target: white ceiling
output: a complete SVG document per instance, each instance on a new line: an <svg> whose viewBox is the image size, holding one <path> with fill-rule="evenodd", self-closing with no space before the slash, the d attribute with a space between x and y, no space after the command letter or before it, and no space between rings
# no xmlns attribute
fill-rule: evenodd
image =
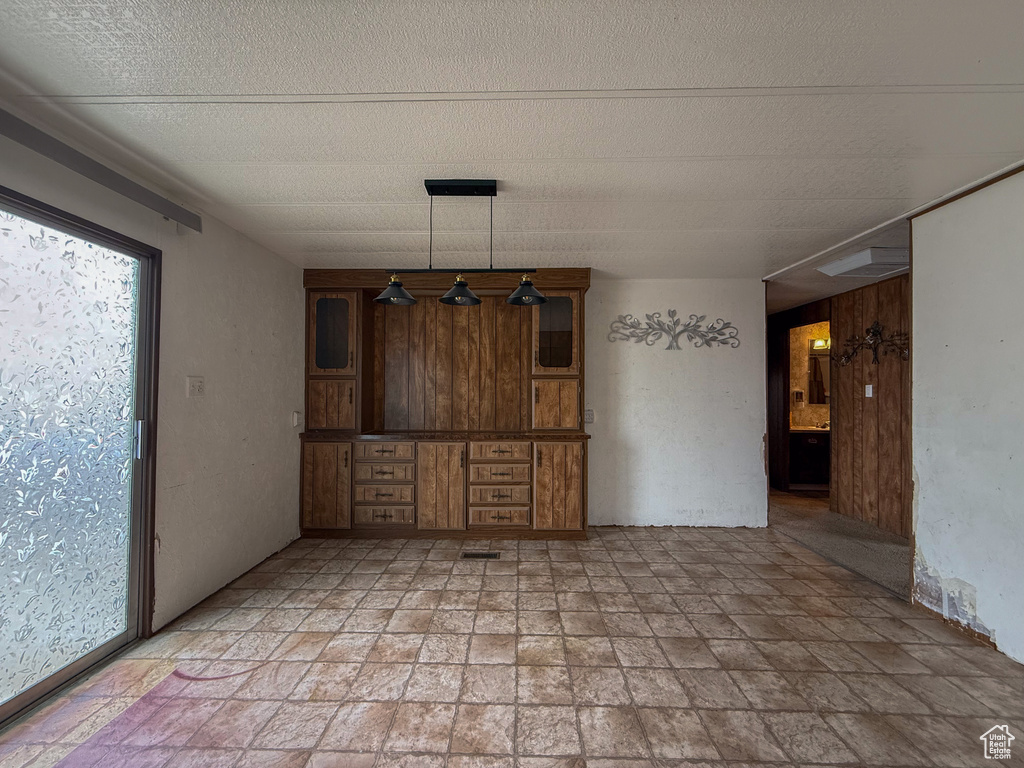
<svg viewBox="0 0 1024 768"><path fill-rule="evenodd" d="M862 0L843 4L818 0L567 1L411 2L92 0L5 0L0 35L0 68L12 78L0 95L19 111L71 136L184 201L225 220L290 260L307 267L421 267L426 262L428 210L423 178L497 178L494 243L496 266L590 266L612 276L763 277L1024 158L1024 4L1019 0ZM469 199L435 204L435 266L485 266L488 203ZM780 282L778 305L848 288L801 282L799 269ZM887 244L900 237L898 229L879 234Z"/></svg>

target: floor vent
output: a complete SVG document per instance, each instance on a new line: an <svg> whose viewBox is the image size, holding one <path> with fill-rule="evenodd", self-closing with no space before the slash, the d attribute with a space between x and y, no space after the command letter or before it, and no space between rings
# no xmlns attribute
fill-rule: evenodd
<svg viewBox="0 0 1024 768"><path fill-rule="evenodd" d="M500 552L463 552L461 555L462 559L499 559L500 555Z"/></svg>

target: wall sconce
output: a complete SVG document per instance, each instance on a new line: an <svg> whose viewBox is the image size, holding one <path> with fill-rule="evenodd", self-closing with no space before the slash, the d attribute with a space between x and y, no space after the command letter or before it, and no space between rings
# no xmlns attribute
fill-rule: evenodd
<svg viewBox="0 0 1024 768"><path fill-rule="evenodd" d="M885 335L883 326L877 319L866 331L864 337L852 336L846 341L842 352L836 359L840 366L846 366L850 364L859 352L864 349L870 349L872 353L872 364L879 365L879 351L883 355L896 354L903 360L909 360L909 335L904 332L897 332Z"/></svg>
<svg viewBox="0 0 1024 768"><path fill-rule="evenodd" d="M831 341L830 337L825 339L812 339L812 350L827 350L831 348Z"/></svg>

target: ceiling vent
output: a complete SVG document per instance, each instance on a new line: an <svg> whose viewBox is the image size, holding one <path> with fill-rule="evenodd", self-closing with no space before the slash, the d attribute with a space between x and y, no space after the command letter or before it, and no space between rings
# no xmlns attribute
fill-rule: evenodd
<svg viewBox="0 0 1024 768"><path fill-rule="evenodd" d="M880 278L901 272L909 268L909 250L902 248L873 247L841 258L817 268L822 273L834 277Z"/></svg>

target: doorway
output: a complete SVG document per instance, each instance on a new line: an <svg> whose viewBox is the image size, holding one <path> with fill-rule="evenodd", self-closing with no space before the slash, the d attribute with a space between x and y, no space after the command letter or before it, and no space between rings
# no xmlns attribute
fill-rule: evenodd
<svg viewBox="0 0 1024 768"><path fill-rule="evenodd" d="M871 353L841 361L851 339L876 320L898 331L907 307L905 277L883 282L768 316L769 493L769 525L826 558L860 574L909 600L910 580L908 480L909 454L905 399L910 384L906 362L893 356L876 364Z"/></svg>
<svg viewBox="0 0 1024 768"><path fill-rule="evenodd" d="M4 188L0 191L0 489L0 726L148 630L148 550L155 408L156 303L159 271L159 251Z"/></svg>

